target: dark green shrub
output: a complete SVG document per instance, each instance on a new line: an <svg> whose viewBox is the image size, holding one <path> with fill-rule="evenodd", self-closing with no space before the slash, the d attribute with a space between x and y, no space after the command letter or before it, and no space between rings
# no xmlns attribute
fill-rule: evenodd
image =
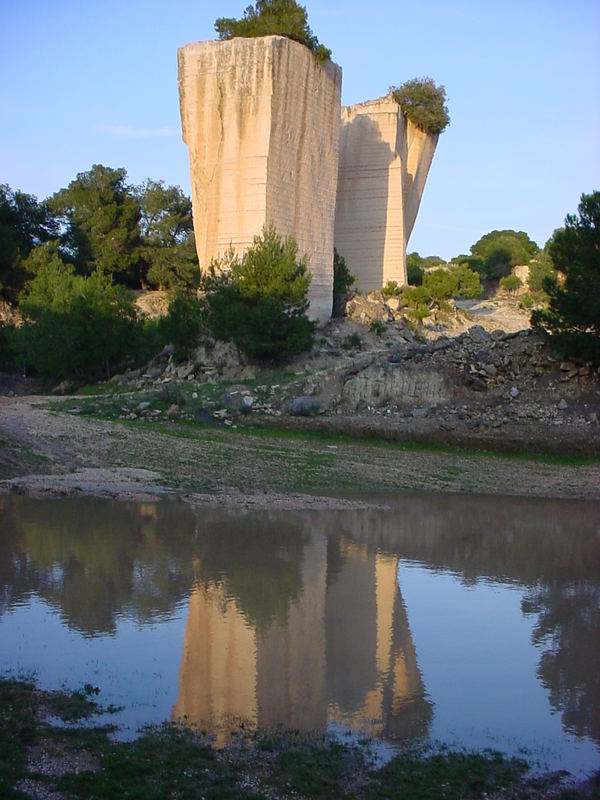
<svg viewBox="0 0 600 800"><path fill-rule="evenodd" d="M577 215L567 215L564 228L556 230L547 249L555 268L561 275L562 281L552 276L544 278L543 287L549 298L548 309L534 309L531 319L533 326L549 334L556 348L568 355L600 363L600 190L587 195L582 195Z"/></svg>
<svg viewBox="0 0 600 800"><path fill-rule="evenodd" d="M418 264L410 263L407 258L407 280L408 284L414 286L418 286L422 285L424 273L424 271Z"/></svg>
<svg viewBox="0 0 600 800"><path fill-rule="evenodd" d="M237 37L258 37L270 35L281 35L307 46L313 53L318 61L325 62L331 58L331 51L319 43L308 25L308 19L306 9L293 0L257 0L255 6L247 6L242 19L228 18L218 18L215 23L215 28L220 40L227 40Z"/></svg>
<svg viewBox="0 0 600 800"><path fill-rule="evenodd" d="M175 347L174 355L176 359L183 359L197 346L198 340L204 328L205 307L195 294L188 293L182 290L177 290L169 303L167 314L158 319L157 332L161 344L171 344Z"/></svg>
<svg viewBox="0 0 600 800"><path fill-rule="evenodd" d="M411 286L403 286L401 294L401 303L408 308L409 316L416 321L421 321L430 314L429 307L430 297L428 291L422 286L413 287Z"/></svg>
<svg viewBox="0 0 600 800"><path fill-rule="evenodd" d="M465 265L461 265L450 269L439 269L428 272L424 275L422 287L431 300L438 301L452 297L474 298L481 294L480 276Z"/></svg>
<svg viewBox="0 0 600 800"><path fill-rule="evenodd" d="M55 379L74 378L78 380L95 380L109 377L116 367L136 348L138 339L137 322L134 306L128 294L122 287L114 286L110 278L95 272L87 278L75 275L72 266L55 262L42 267L31 285L30 292L21 300L20 309L26 322L15 331L16 347L24 363L34 368L40 376Z"/></svg>
<svg viewBox="0 0 600 800"><path fill-rule="evenodd" d="M519 289L523 284L520 278L516 274L512 273L511 274L500 279L499 284L501 288L509 292L513 292Z"/></svg>
<svg viewBox="0 0 600 800"><path fill-rule="evenodd" d="M450 273L454 276L457 285L453 296L468 299L472 299L481 296L482 292L480 277L476 271L463 264L450 269Z"/></svg>
<svg viewBox="0 0 600 800"><path fill-rule="evenodd" d="M439 134L448 126L450 119L447 107L445 90L444 86L437 86L431 78L426 77L419 79L415 78L406 82L399 87L390 87L393 98L400 106L404 115L419 128L431 134Z"/></svg>
<svg viewBox="0 0 600 800"><path fill-rule="evenodd" d="M334 270L333 285L333 295L343 295L347 293L350 288L356 281L356 277L350 273L345 260L334 247L334 257L333 266Z"/></svg>
<svg viewBox="0 0 600 800"><path fill-rule="evenodd" d="M264 228L261 237L255 237L253 246L240 258L231 249L223 258L213 262L208 274L203 281L207 311L207 325L216 339L232 340L242 352L253 358L261 360L286 361L293 355L312 347L317 324L306 316L310 275L305 257L297 261L297 245L292 236L282 241L272 225Z"/></svg>

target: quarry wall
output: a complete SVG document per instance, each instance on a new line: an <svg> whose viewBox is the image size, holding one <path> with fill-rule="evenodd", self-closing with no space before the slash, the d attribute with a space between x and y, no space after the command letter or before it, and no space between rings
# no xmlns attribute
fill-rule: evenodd
<svg viewBox="0 0 600 800"><path fill-rule="evenodd" d="M307 47L278 35L258 38L239 38L224 42L210 41L190 44L178 50L178 76L183 138L189 149L195 236L201 269L206 270L212 259L223 254L230 244L239 252L247 249L265 224L273 223L281 236L294 235L300 254L308 253L311 278L309 315L324 323L330 316L332 304L334 219L338 165L341 100L341 68L333 63L319 64Z"/></svg>
<svg viewBox="0 0 600 800"><path fill-rule="evenodd" d="M438 138L419 129L404 116L398 104L390 94L384 97L342 109L338 182L335 224L335 246L346 261L351 273L357 276L358 288L363 291L377 290L393 279L400 285L406 283L406 247L413 228Z"/></svg>

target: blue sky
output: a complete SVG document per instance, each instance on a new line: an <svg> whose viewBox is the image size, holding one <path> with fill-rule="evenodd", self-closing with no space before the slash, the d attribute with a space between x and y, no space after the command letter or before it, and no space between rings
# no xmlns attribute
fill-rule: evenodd
<svg viewBox="0 0 600 800"><path fill-rule="evenodd" d="M526 230L541 246L569 212L575 212L581 193L600 188L600 4L595 0L455 0L422 0L413 3L343 0L306 2L312 31L333 51L333 59L343 67L343 104L352 104L385 94L390 85L426 75L445 85L452 122L440 139L409 248L447 258L467 250L480 236L495 228ZM214 38L214 20L220 16L241 16L247 1L165 0L2 0L0 7L0 47L3 74L0 109L0 181L44 199L96 163L126 168L130 182L139 183L148 177L179 185L190 194L187 150L181 141L176 72L176 48L192 41Z"/></svg>

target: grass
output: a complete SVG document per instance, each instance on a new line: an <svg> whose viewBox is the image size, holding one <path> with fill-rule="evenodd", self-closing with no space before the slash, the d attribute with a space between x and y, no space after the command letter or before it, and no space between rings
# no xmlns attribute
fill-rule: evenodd
<svg viewBox="0 0 600 800"><path fill-rule="evenodd" d="M382 768L376 766L368 743L347 744L318 733L283 730L236 731L232 744L222 750L214 749L207 738L191 729L172 724L143 729L134 741L118 742L110 740L107 728L74 727L69 729L52 727L44 713L49 707L81 710L85 719L90 708L98 709L88 687L77 693L38 691L32 682L0 678L0 796L8 798L26 797L16 786L25 778L35 781L49 791L59 791L70 797L97 799L112 797L147 800L212 798L237 799L273 797L324 798L352 797L373 800L388 798L443 800L454 798L480 798L493 794L509 797L530 798L526 779L527 765L522 759L508 758L496 752L403 750ZM52 763L52 754L59 751L63 765L71 765L64 774L38 773L28 759L29 748L34 746L46 754L46 763ZM564 800L584 797L581 791L573 789L563 794ZM77 758L84 750L89 757L85 768Z"/></svg>

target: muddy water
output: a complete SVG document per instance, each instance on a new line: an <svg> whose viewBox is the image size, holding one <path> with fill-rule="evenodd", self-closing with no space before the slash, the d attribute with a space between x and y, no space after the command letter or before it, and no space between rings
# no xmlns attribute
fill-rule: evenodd
<svg viewBox="0 0 600 800"><path fill-rule="evenodd" d="M124 706L115 719L127 737L141 724L181 718L212 731L220 744L239 721L255 725L365 732L392 745L424 739L521 753L539 769L565 768L580 775L600 766L600 503L440 495L387 497L387 509L295 512L252 512L194 509L176 503L128 504L89 499L33 500L17 497L0 498L0 667L4 673L34 673L43 687L97 685L101 701Z"/></svg>

